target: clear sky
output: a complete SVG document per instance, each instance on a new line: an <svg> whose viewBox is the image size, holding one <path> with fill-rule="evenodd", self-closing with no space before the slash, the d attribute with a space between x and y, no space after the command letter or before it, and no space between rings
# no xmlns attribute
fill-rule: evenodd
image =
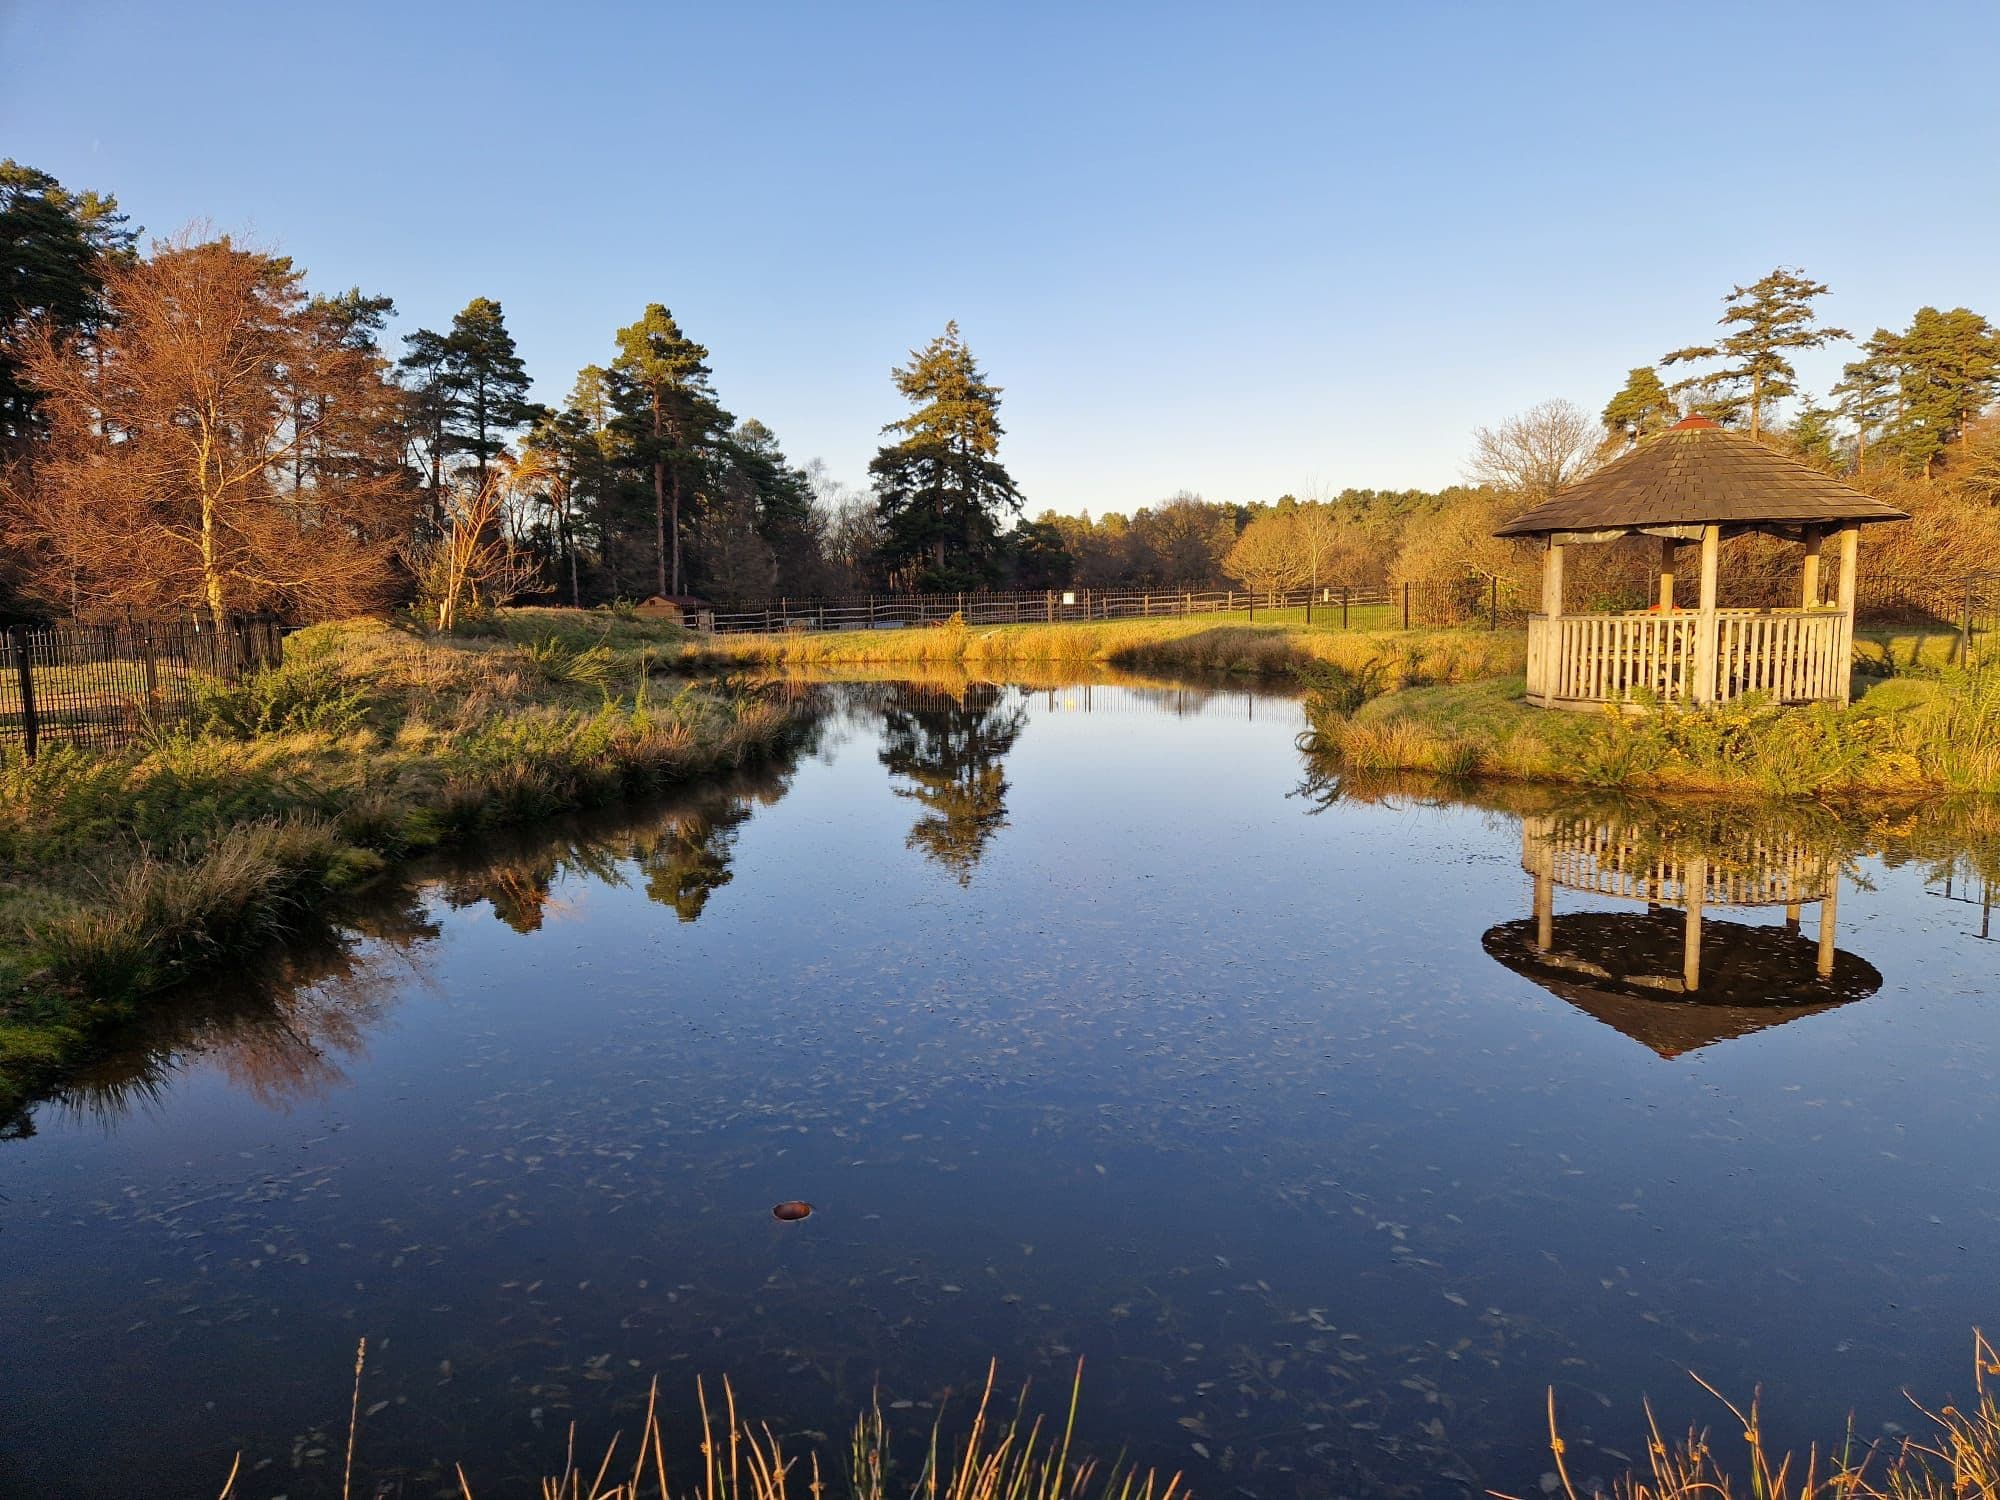
<svg viewBox="0 0 2000 1500"><path fill-rule="evenodd" d="M708 348L724 405L768 422L796 461L818 456L856 483L897 404L887 371L953 317L1006 397L1004 452L1031 510L1131 509L1185 487L1218 499L1262 499L1305 484L1435 487L1461 477L1471 429L1554 395L1598 409L1632 366L1709 335L1728 286L1791 263L1833 286L1823 316L1862 333L1932 303L2000 314L2000 3L1442 4L1295 5L570 3L0 0L0 152L119 198L152 233L202 219L295 256L321 291L356 285L396 297L400 327L441 326L474 294L499 298L543 399L560 400L580 364L609 359L613 330L659 300ZM1807 387L1824 392L1846 352L1804 360Z"/></svg>

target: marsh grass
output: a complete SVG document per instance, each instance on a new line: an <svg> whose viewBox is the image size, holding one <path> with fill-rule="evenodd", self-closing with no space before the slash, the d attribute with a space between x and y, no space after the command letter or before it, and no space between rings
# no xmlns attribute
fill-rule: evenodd
<svg viewBox="0 0 2000 1500"><path fill-rule="evenodd" d="M649 681L654 654L672 647L680 633L594 618L561 625L504 618L497 632L471 640L424 638L367 621L313 628L288 639L283 663L230 684L207 684L196 720L117 753L51 748L34 761L0 751L0 1117L47 1068L86 1045L92 1032L126 1014L136 997L284 931L304 909L374 873L387 860L511 822L617 799L744 763L776 746L798 721L790 709L745 681L686 688L663 698Z"/></svg>
<svg viewBox="0 0 2000 1500"><path fill-rule="evenodd" d="M940 1408L914 1472L899 1477L891 1431L877 1400L857 1418L848 1438L845 1476L829 1475L816 1448L794 1449L769 1423L749 1421L738 1408L733 1385L725 1378L719 1403L711 1401L704 1381L696 1380L696 1404L702 1437L684 1464L670 1462L656 1378L636 1434L616 1436L596 1458L579 1456L573 1423L560 1469L540 1480L542 1500L821 1500L837 1484L853 1500L1183 1500L1186 1491L1178 1474L1165 1478L1116 1464L1106 1467L1073 1451L1083 1365L1079 1359L1060 1428L1029 1412L1026 1384L1008 1410L997 1400L997 1361L991 1363L967 1432L955 1440L946 1439L947 1410ZM366 1361L366 1339L357 1348L341 1496L351 1496L362 1419L361 1393ZM462 1500L476 1500L478 1490L464 1462L455 1471ZM234 1500L242 1463L239 1454L218 1499Z"/></svg>
<svg viewBox="0 0 2000 1500"><path fill-rule="evenodd" d="M2000 1402L1988 1380L2000 1376L2000 1358L1984 1335L1974 1334L1975 1396L1969 1410L1948 1404L1934 1411L1917 1404L1930 1430L1892 1444L1863 1444L1850 1429L1837 1448L1810 1448L1804 1455L1774 1452L1767 1443L1759 1400L1753 1397L1746 1411L1696 1375L1695 1381L1718 1400L1741 1432L1740 1461L1732 1465L1707 1428L1695 1427L1670 1443L1647 1404L1647 1467L1616 1480L1609 1491L1614 1500L1782 1500L1987 1500L2000 1494ZM1558 1490L1569 1500L1583 1500L1569 1471L1552 1389L1548 1401L1549 1436Z"/></svg>
<svg viewBox="0 0 2000 1500"><path fill-rule="evenodd" d="M1217 624L1211 617L967 628L961 619L942 625L894 630L708 637L682 644L678 659L686 667L730 663L812 668L949 664L990 669L1017 666L1101 666L1160 673L1195 672L1285 677L1317 662L1354 670L1379 660L1391 684L1463 681L1521 671L1525 648L1521 633L1477 630L1345 631L1327 625Z"/></svg>
<svg viewBox="0 0 2000 1500"><path fill-rule="evenodd" d="M1851 706L1823 704L1786 708L1754 695L1709 709L1654 703L1641 713L1570 713L1532 708L1524 702L1522 680L1513 677L1379 694L1357 703L1351 684L1308 683L1306 749L1332 755L1363 771L1400 770L1650 790L1699 792L1762 798L1800 798L1835 795L1909 795L1929 791L2000 794L2000 665L1979 670L1955 669L1875 683Z"/></svg>

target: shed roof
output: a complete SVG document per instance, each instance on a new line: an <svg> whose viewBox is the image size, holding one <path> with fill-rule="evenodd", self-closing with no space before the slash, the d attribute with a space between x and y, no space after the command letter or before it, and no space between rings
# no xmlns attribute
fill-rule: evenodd
<svg viewBox="0 0 2000 1500"><path fill-rule="evenodd" d="M1692 538L1705 525L1720 524L1730 534L1753 530L1795 532L1804 526L1905 520L1907 513L1869 496L1816 469L1700 417L1686 419L1500 527L1496 536L1568 536L1579 540L1602 539L1631 532Z"/></svg>

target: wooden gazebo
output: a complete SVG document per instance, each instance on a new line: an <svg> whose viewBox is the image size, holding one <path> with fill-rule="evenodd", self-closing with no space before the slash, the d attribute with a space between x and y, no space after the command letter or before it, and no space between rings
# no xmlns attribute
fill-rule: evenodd
<svg viewBox="0 0 2000 1500"><path fill-rule="evenodd" d="M1711 704L1759 691L1782 703L1849 700L1859 529L1864 524L1907 519L1907 514L1808 466L1700 417L1690 417L1506 524L1495 535L1544 541L1543 612L1528 619L1527 698L1537 706L1586 709L1653 699ZM1578 615L1564 609L1564 557L1567 546L1642 535L1659 539L1658 603L1646 611ZM1723 538L1761 532L1803 544L1799 608L1721 608L1718 595L1719 546ZM1676 550L1685 543L1699 545L1699 595L1696 609L1677 608L1674 595ZM1838 572L1830 602L1824 595L1821 560L1827 541L1837 541Z"/></svg>

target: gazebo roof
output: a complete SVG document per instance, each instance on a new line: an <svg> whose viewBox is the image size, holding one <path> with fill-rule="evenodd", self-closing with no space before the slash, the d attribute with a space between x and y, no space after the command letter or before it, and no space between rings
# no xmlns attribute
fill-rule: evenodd
<svg viewBox="0 0 2000 1500"><path fill-rule="evenodd" d="M1557 536L1575 540L1602 540L1633 532L1693 540L1705 525L1721 524L1726 535L1758 530L1794 534L1806 526L1908 520L1907 513L1875 499L1806 464L1699 417L1689 417L1505 524L1495 534L1502 537Z"/></svg>

